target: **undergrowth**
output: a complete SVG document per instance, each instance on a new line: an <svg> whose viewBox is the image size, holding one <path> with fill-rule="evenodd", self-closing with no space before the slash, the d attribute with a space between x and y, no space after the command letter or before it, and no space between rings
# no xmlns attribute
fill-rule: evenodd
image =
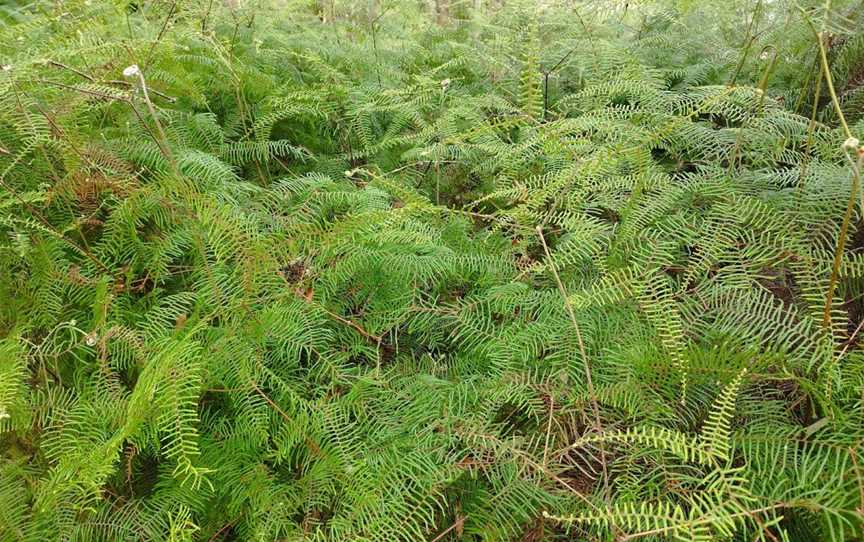
<svg viewBox="0 0 864 542"><path fill-rule="evenodd" d="M0 541L24 540L585 540L855 541L864 537L864 353L858 345L864 316L864 246L857 137L864 135L864 28L858 2L534 2L453 2L446 13L417 2L69 0L0 6Z"/></svg>

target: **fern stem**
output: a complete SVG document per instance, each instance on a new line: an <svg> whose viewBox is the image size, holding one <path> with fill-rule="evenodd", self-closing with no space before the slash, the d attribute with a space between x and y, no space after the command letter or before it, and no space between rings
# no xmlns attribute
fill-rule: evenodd
<svg viewBox="0 0 864 542"><path fill-rule="evenodd" d="M373 51L375 59L375 69L376 77L379 89L383 88L380 75L380 60L377 43L377 33L376 26L379 20L389 11L390 7L388 6L385 10L374 18L370 23L370 28L373 46Z"/></svg>
<svg viewBox="0 0 864 542"><path fill-rule="evenodd" d="M856 197L860 189L860 172L864 158L864 154L858 148L859 157L857 163L852 162L852 185L846 209L835 249L835 254L824 307L822 327L827 330L830 326L834 292L835 291L849 227L854 209ZM814 34L818 45L821 64L821 70L830 94L832 103L844 131L847 140L853 138L838 100L828 62L825 44L825 31L817 31L811 17L804 9L799 6L806 22ZM830 11L831 1L827 0L825 8L826 14ZM862 202L862 210L864 210L864 202Z"/></svg>
<svg viewBox="0 0 864 542"><path fill-rule="evenodd" d="M856 197L860 189L860 170L864 156L863 154L854 167L853 165L852 180L852 184L846 209L837 242L824 308L822 325L825 330L829 329L831 324L831 313L833 302L833 298L837 283L849 227L856 202Z"/></svg>
<svg viewBox="0 0 864 542"><path fill-rule="evenodd" d="M760 90L760 94L757 108L759 114L762 114L765 98L767 91L768 83L770 79L777 62L778 52L776 48L772 45L767 45L760 51L760 57L768 52L768 50L772 50L772 56L761 77L757 88Z"/></svg>
<svg viewBox="0 0 864 542"><path fill-rule="evenodd" d="M658 535L667 533L671 531L678 531L689 528L705 525L709 525L716 520L720 518L725 519L731 519L745 517L753 517L756 515L789 506L787 503L775 503L775 504L755 509L722 516L708 515L704 515L692 521L683 523L679 523L626 535L618 540L622 542L644 537Z"/></svg>
<svg viewBox="0 0 864 542"><path fill-rule="evenodd" d="M547 460L548 456L549 440L550 440L552 423L554 411L554 397L550 392L549 397L549 401L550 401L548 418L545 439L543 457L543 465L546 466L548 465Z"/></svg>
<svg viewBox="0 0 864 542"><path fill-rule="evenodd" d="M49 60L45 62L52 66L68 70L83 78L87 79L90 83L95 82L93 77L77 69L57 61Z"/></svg>
<svg viewBox="0 0 864 542"><path fill-rule="evenodd" d="M816 68L820 61L818 51L813 61L812 66L808 72L810 74L807 78L804 85L801 90L798 98L793 109L794 113L798 114L809 91L813 80ZM817 81L821 81L821 72L817 76Z"/></svg>
<svg viewBox="0 0 864 542"><path fill-rule="evenodd" d="M56 229L45 216L29 203L24 200L17 191L5 183L4 174L0 174L0 184L27 208L31 211L52 235L69 245L72 249L84 256L105 274L111 275L112 273L109 267L103 263L91 252L87 246L81 246ZM17 85L13 82L12 86L18 110L23 114L32 127L32 120L23 106ZM38 103L33 103L40 113L58 134L62 135L64 133L54 120ZM72 142L68 141L70 148L83 160L91 165L90 161Z"/></svg>
<svg viewBox="0 0 864 542"><path fill-rule="evenodd" d="M208 8L202 18L201 25L201 30L202 34L206 32L207 25L207 21L212 10L213 0L209 0Z"/></svg>
<svg viewBox="0 0 864 542"><path fill-rule="evenodd" d="M818 105L821 95L822 84L821 69L820 74L817 78L810 120L808 124L807 137L804 152L799 180L799 195L803 189L804 181L807 171L812 145L813 134L815 130Z"/></svg>
<svg viewBox="0 0 864 542"><path fill-rule="evenodd" d="M463 526L465 521L468 518L465 516L459 516L453 524L446 529L440 533L433 539L429 542L438 542L444 538L448 533L455 529L459 529Z"/></svg>
<svg viewBox="0 0 864 542"><path fill-rule="evenodd" d="M843 128L846 139L853 137L849 128L838 99L834 88L833 79L829 66L825 44L825 30L817 31L810 15L800 6L797 6L803 15L806 22L815 36L819 51L819 58L821 62L821 70L824 76L831 98L836 113ZM826 15L830 10L831 1L828 0L825 7Z"/></svg>
<svg viewBox="0 0 864 542"><path fill-rule="evenodd" d="M562 299L572 325L575 331L586 378L586 383L593 412L595 430L599 435L603 433L597 398L593 382L592 374L580 327L565 287L556 269L542 230L542 226L538 226L536 230ZM606 462L605 448L601 445L601 463L603 471L604 493L607 501L609 498L608 472Z"/></svg>
<svg viewBox="0 0 864 542"><path fill-rule="evenodd" d="M730 87L735 86L738 77L745 63L751 47L756 38L752 31L755 22L758 16L762 4L762 0L759 0L757 3L750 20L747 30L747 36L743 51L732 77L728 85Z"/></svg>
<svg viewBox="0 0 864 542"><path fill-rule="evenodd" d="M820 57L825 78L835 111L843 128L847 138L851 138L852 134L850 130L837 97L833 82L833 78L828 65L828 61L823 38L824 32L819 32L817 41L819 45Z"/></svg>
<svg viewBox="0 0 864 542"><path fill-rule="evenodd" d="M863 318L856 328L846 341L843 348L838 356L838 360L841 359L852 345L855 339L860 332L863 327L864 329L864 320ZM864 508L861 509L864 510Z"/></svg>
<svg viewBox="0 0 864 542"><path fill-rule="evenodd" d="M757 104L753 108L753 116L758 115L762 116L765 97L768 83L777 59L777 50L773 46L769 45L762 49L760 56L765 53L770 49L774 51L771 59L763 71L762 76L758 85L759 97ZM728 173L731 175L739 158L743 131L739 130L736 136L736 141L729 164Z"/></svg>
<svg viewBox="0 0 864 542"><path fill-rule="evenodd" d="M862 479L861 470L857 458L856 447L860 447L861 441L855 444L857 445L851 446L848 449L855 473L859 496L859 506L858 510L859 514L864 513L864 482Z"/></svg>
<svg viewBox="0 0 864 542"><path fill-rule="evenodd" d="M160 30L155 40L151 45L144 63L143 62L143 67L147 67L152 59L152 55L156 46L161 40L167 30L168 24L176 9L177 5L177 1L175 0L172 4Z"/></svg>
<svg viewBox="0 0 864 542"><path fill-rule="evenodd" d="M576 50L578 46L572 48L564 55L559 60L553 67L543 73L544 77L544 95L543 120L546 120L548 108L548 84L549 76L557 70ZM586 26L586 32L588 31Z"/></svg>
<svg viewBox="0 0 864 542"><path fill-rule="evenodd" d="M142 71L139 69L137 72L138 79L140 84L145 102L159 134L159 146L162 152L176 174L179 172L176 162L170 151L168 143L168 139L159 119L154 106L149 96L146 82ZM134 110L137 116L139 114L132 103L133 112Z"/></svg>

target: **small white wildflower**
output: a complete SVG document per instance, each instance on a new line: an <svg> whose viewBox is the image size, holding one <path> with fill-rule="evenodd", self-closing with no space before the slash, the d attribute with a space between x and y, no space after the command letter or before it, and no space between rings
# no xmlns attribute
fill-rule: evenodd
<svg viewBox="0 0 864 542"><path fill-rule="evenodd" d="M448 77L447 79L445 79L440 82L442 89L446 91L449 87L451 83L451 81Z"/></svg>
<svg viewBox="0 0 864 542"><path fill-rule="evenodd" d="M353 171L351 170L345 170L344 172L344 176L346 177L350 177L353 175Z"/></svg>
<svg viewBox="0 0 864 542"><path fill-rule="evenodd" d="M97 336L95 332L94 332L90 334L85 338L85 342L87 346L94 346L97 342Z"/></svg>
<svg viewBox="0 0 864 542"><path fill-rule="evenodd" d="M77 320L73 319L69 321L70 326L76 326L77 324Z"/></svg>
<svg viewBox="0 0 864 542"><path fill-rule="evenodd" d="M6 64L1 66L0 65L0 69L2 69L2 71L10 71L12 68L12 66L8 64Z"/></svg>
<svg viewBox="0 0 864 542"><path fill-rule="evenodd" d="M141 72L137 64L133 64L123 69L123 75L126 77L132 77L136 76Z"/></svg>
<svg viewBox="0 0 864 542"><path fill-rule="evenodd" d="M857 150L860 144L860 140L854 137L849 137L843 144L843 148L849 150Z"/></svg>

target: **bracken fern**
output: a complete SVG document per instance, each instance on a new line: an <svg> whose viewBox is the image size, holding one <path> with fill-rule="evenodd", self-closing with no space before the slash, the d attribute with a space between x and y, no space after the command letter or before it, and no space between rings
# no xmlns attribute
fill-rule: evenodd
<svg viewBox="0 0 864 542"><path fill-rule="evenodd" d="M0 540L839 540L863 537L864 355L858 346L864 288L861 216L839 114L862 136L862 23L853 3L740 2L478 2L431 14L424 3L69 0L0 6L0 498ZM839 103L828 103L811 23L831 34L827 56ZM849 231L840 232L849 200ZM846 241L834 266L838 237Z"/></svg>

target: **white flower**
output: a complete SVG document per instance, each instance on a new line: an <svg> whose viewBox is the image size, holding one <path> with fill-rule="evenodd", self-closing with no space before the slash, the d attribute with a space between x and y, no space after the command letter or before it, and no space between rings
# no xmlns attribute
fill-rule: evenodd
<svg viewBox="0 0 864 542"><path fill-rule="evenodd" d="M136 76L141 72L137 64L133 64L123 69L123 75L126 77L132 77Z"/></svg>
<svg viewBox="0 0 864 542"><path fill-rule="evenodd" d="M351 170L345 170L344 172L344 176L346 177L350 177L353 175L353 171Z"/></svg>
<svg viewBox="0 0 864 542"><path fill-rule="evenodd" d="M860 144L860 142L857 138L853 137L849 137L843 144L843 148L849 150L857 150Z"/></svg>
<svg viewBox="0 0 864 542"><path fill-rule="evenodd" d="M451 83L451 80L449 78L442 80L440 83L443 90L447 90Z"/></svg>
<svg viewBox="0 0 864 542"><path fill-rule="evenodd" d="M90 334L85 338L85 343L89 346L94 346L97 342L97 336L95 332Z"/></svg>
<svg viewBox="0 0 864 542"><path fill-rule="evenodd" d="M10 71L12 68L12 66L8 64L0 66L0 69L2 69L2 71Z"/></svg>

